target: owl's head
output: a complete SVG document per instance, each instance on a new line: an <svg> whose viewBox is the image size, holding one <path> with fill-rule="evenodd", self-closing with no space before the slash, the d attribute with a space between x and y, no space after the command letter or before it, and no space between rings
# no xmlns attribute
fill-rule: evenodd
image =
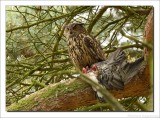
<svg viewBox="0 0 160 118"><path fill-rule="evenodd" d="M73 24L69 24L65 26L64 27L64 34L67 38L68 39L76 36L82 33L86 33L87 32L85 28L83 27L83 23L71 23Z"/></svg>

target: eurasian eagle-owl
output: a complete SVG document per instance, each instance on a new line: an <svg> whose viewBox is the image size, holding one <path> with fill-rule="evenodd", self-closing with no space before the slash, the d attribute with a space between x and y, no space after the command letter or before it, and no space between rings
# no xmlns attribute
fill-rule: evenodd
<svg viewBox="0 0 160 118"><path fill-rule="evenodd" d="M99 42L91 36L88 33L85 28L84 28L82 23L71 23L73 24L66 25L64 31L64 35L66 36L68 45L68 49L69 55L74 65L81 70L82 68L87 66L89 67L93 64L98 62L103 61L105 60L105 56L104 52L101 47Z"/></svg>

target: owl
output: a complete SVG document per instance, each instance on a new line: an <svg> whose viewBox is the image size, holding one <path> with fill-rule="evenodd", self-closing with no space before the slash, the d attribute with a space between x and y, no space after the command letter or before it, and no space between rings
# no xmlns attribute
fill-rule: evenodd
<svg viewBox="0 0 160 118"><path fill-rule="evenodd" d="M67 39L68 49L69 55L73 63L78 69L82 70L83 67L90 67L92 64L106 60L105 59L105 54L101 47L99 42L90 35L88 33L85 28L84 28L82 23L73 23L65 26L64 30L64 34Z"/></svg>

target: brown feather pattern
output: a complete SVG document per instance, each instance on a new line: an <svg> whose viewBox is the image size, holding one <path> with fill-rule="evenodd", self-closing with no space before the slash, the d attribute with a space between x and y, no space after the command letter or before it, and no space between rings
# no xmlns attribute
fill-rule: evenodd
<svg viewBox="0 0 160 118"><path fill-rule="evenodd" d="M65 25L65 29L64 33L67 38L68 48L69 55L74 65L81 70L84 67L89 66L89 67L93 64L98 62L103 61L105 60L105 56L103 51L101 47L99 42L97 40L93 38L88 34L86 30L81 23L73 23L66 26Z"/></svg>

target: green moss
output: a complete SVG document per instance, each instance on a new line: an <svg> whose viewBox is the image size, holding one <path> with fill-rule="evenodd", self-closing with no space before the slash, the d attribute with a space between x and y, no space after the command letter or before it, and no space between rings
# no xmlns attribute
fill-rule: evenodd
<svg viewBox="0 0 160 118"><path fill-rule="evenodd" d="M80 80L74 79L72 80L68 80L64 82L58 82L60 83L50 85L41 90L34 93L29 96L24 98L19 101L17 102L19 103L14 103L8 107L7 106L7 111L27 111L41 103L43 101L47 99L52 98L52 99L58 96L64 95L65 93L69 93L74 91L75 90L83 89L87 87L89 85L85 83Z"/></svg>
<svg viewBox="0 0 160 118"><path fill-rule="evenodd" d="M36 96L32 95L30 97L26 97L22 99L16 103L13 103L11 106L7 107L7 111L14 111L12 110L17 111L21 111L19 110L23 111L26 111L29 107L30 109L32 105L36 103L35 102L34 97Z"/></svg>

